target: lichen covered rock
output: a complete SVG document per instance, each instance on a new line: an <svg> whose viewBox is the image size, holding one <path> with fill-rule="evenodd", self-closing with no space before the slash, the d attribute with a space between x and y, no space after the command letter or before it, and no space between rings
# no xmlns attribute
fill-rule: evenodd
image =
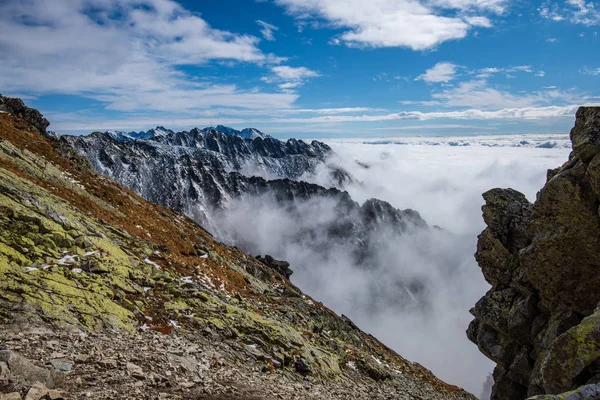
<svg viewBox="0 0 600 400"><path fill-rule="evenodd" d="M476 317L467 330L468 336L484 354L497 363L494 375L493 400L517 400L536 395L560 395L557 397L539 397L545 399L582 398L580 393L563 394L586 384L597 383L600 378L600 311L596 310L600 299L600 235L600 107L583 107L578 110L575 126L572 131L573 151L569 161L560 169L549 171L547 184L540 190L533 205L523 195L511 189L494 189L484 194L483 216L487 227L479 237L476 258L486 279L493 287L470 312Z"/></svg>

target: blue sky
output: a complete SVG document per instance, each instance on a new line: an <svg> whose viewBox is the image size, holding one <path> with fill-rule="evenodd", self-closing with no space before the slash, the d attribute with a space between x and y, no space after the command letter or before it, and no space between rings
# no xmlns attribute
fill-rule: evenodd
<svg viewBox="0 0 600 400"><path fill-rule="evenodd" d="M577 105L600 103L600 35L600 3L586 0L545 1L501 0L222 0L180 1L160 0L3 0L0 4L0 24L8 34L0 36L0 93L22 97L46 114L57 132L87 132L110 129L143 130L160 124L177 130L223 124L239 128L252 126L278 137L379 136L569 132Z"/></svg>

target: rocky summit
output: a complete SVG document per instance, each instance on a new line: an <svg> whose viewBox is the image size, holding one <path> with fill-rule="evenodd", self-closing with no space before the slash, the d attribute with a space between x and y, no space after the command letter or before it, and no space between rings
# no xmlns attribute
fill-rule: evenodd
<svg viewBox="0 0 600 400"><path fill-rule="evenodd" d="M476 258L486 279L493 287L471 310L475 318L468 328L468 336L484 354L496 363L492 400L516 400L528 398L550 400L600 399L600 210L600 107L582 107L577 112L575 126L571 132L573 150L568 161L562 167L548 171L547 181L532 205L521 193L508 189L494 189L484 194L483 216L487 227L479 237Z"/></svg>
<svg viewBox="0 0 600 400"><path fill-rule="evenodd" d="M288 264L268 256L256 258L221 243L191 219L162 206L156 205L96 172L88 160L66 142L40 132L29 112L12 108L0 115L0 399L275 399L475 399L471 394L438 380L430 371L401 357L373 337L361 331L348 318L338 316L316 300L304 294L287 279L291 272Z"/></svg>

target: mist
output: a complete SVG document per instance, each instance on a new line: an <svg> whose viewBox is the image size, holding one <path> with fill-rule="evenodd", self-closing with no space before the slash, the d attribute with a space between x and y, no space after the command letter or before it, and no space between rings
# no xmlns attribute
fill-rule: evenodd
<svg viewBox="0 0 600 400"><path fill-rule="evenodd" d="M468 311L489 288L474 258L477 236L485 227L481 217L482 193L494 187L511 187L524 193L531 201L544 183L547 169L559 166L568 158L569 148L544 148L468 146L460 147L427 145L366 144L359 141L327 141L337 155L329 161L344 168L357 179L345 188L359 204L373 197L387 201L397 208L417 210L430 227L409 226L403 233L383 229L371 231L367 239L369 256L358 260L353 253L355 244L331 240L322 228L336 217L336 203L327 197L283 206L268 196L241 198L232 202L217 224L231 242L253 254L268 254L289 262L294 272L291 280L306 293L338 313L347 315L363 330L372 334L404 357L430 369L441 379L479 395L493 366L466 337L465 331L472 318ZM326 186L330 184L329 170L325 166L314 176L305 176L306 180Z"/></svg>

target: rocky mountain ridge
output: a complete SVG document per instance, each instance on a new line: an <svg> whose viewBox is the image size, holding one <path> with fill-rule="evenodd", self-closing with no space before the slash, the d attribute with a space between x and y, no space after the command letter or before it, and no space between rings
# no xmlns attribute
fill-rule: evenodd
<svg viewBox="0 0 600 400"><path fill-rule="evenodd" d="M282 398L299 399L415 399L474 399L468 393L440 381L422 366L407 361L353 324L302 293L286 279L287 266L266 257L260 260L219 242L188 217L151 203L94 171L90 163L64 142L41 134L27 120L9 113L0 113L0 399L106 399L125 398L148 399L252 399Z"/></svg>
<svg viewBox="0 0 600 400"><path fill-rule="evenodd" d="M271 179L297 179L306 174L313 174L318 166L327 164L326 158L333 152L330 147L314 140L311 144L293 139L283 142L270 137L250 139L214 130L194 129L188 132L171 132L165 135L155 136L150 140L116 140L113 135L96 132L87 136L61 136L59 140L74 148L91 161L96 171L115 180L149 200L185 213L207 226L212 226L211 218L213 213L227 208L228 201L246 191L258 191L259 187L249 178L256 176ZM328 165L333 186L340 186L352 180L351 176L339 167Z"/></svg>
<svg viewBox="0 0 600 400"><path fill-rule="evenodd" d="M567 163L558 169L548 171L547 182L538 194L535 203L531 204L522 194L511 189L494 189L484 194L483 216L487 227L479 237L476 258L486 279L493 287L471 311L475 317L466 334L486 356L496 362L492 400L518 400L532 396L536 399L600 399L600 308L600 220L600 107L582 107L577 112L575 125L570 135L574 149Z"/></svg>
<svg viewBox="0 0 600 400"><path fill-rule="evenodd" d="M327 223L315 222L314 226L308 227L297 240L311 239L324 232L328 244L334 242L351 244L358 259L366 257L367 253L374 251L369 244L369 237L376 231L386 229L399 233L411 228L426 228L426 223L415 210L397 210L386 202L374 198L361 205L351 199L348 193L337 188L352 181L352 177L335 165L329 165L333 187L327 188L303 181L302 177L315 172L316 168L327 164L332 151L326 144L316 141L309 144L293 139L283 142L270 137L249 139L225 131L226 127L217 127L222 131L194 129L188 132L170 133L152 140L116 141L109 135L96 133L86 136L62 136L59 141L75 149L90 161L96 171L120 183L148 200L179 211L207 227L222 239L244 247L245 238L240 236L235 229L228 229L220 222L235 204L251 199L261 199L285 210L290 214L303 218L297 210L299 203L324 200L334 203L335 218L329 218ZM315 245L324 245L319 239ZM248 249L257 252L262 249Z"/></svg>

